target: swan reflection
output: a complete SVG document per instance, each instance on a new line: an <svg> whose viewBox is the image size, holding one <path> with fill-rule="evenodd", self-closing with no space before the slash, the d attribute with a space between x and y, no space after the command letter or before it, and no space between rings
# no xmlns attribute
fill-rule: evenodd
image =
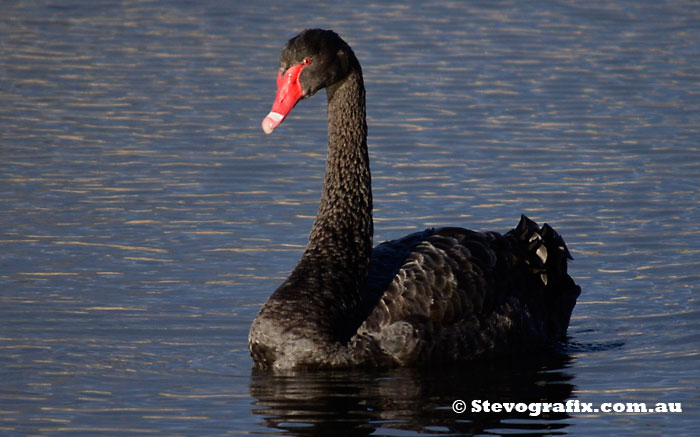
<svg viewBox="0 0 700 437"><path fill-rule="evenodd" d="M279 375L258 371L253 372L250 391L254 400L253 414L262 416L267 427L297 435L369 435L381 431L397 430L436 434L447 433L473 434L483 432L527 432L531 434L551 434L564 429L568 424L566 413L543 413L535 417L526 413L471 413L471 400L487 400L491 402L565 402L571 395L574 388L570 381L573 377L567 369L572 360L571 356L556 351L544 356L507 360L508 362L480 362L449 369L397 369L379 372L347 372L333 371ZM463 414L453 412L452 403L458 399L465 400L467 408Z"/></svg>

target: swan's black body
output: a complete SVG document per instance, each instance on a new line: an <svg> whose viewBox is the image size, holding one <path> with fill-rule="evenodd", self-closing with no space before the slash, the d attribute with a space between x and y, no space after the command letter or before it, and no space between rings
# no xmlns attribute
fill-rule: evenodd
<svg viewBox="0 0 700 437"><path fill-rule="evenodd" d="M360 65L350 47L331 30L306 30L288 42L282 54L277 100L262 126L268 133L278 126L296 102L284 99L296 89L297 99L310 96L323 87L328 90L329 152L321 203L304 254L288 278L269 298L250 327L249 346L256 368L289 369L406 366L456 362L490 354L506 354L539 347L565 338L570 316L580 289L567 274L567 258L571 258L561 237L547 224L541 228L524 216L516 228L503 235L456 228L431 229L381 244L372 250L372 194L366 138L365 95Z"/></svg>

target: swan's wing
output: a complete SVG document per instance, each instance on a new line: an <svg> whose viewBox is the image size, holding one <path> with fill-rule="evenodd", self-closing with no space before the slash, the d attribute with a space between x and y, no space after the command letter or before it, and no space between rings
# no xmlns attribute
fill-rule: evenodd
<svg viewBox="0 0 700 437"><path fill-rule="evenodd" d="M495 234L489 235L472 232L462 229L449 228L427 231L421 241L416 242L381 295L375 306L358 331L360 335L375 343L387 360L402 365L417 361L427 361L437 350L454 355L458 348L450 344L450 351L445 350L443 338L461 327L464 332L457 340L461 343L469 342L476 343L483 330L481 316L491 308L494 295L494 271L499 256L491 246L489 239L503 240L502 236ZM388 243L384 250L407 244L404 240ZM450 357L451 362L459 357Z"/></svg>
<svg viewBox="0 0 700 437"><path fill-rule="evenodd" d="M544 339L552 328L545 313L560 310L544 306L562 306L551 302L549 288L559 287L563 280L560 272L571 282L564 284L576 296L565 301L566 325L579 291L565 272L568 253L562 239L549 227L540 228L526 217L509 234L481 233L459 228L446 228L430 230L380 245L374 251L366 303L371 309L357 332L356 341L374 344L373 349L380 349L387 360L402 364L440 359L451 361L480 355L494 348L526 338Z"/></svg>

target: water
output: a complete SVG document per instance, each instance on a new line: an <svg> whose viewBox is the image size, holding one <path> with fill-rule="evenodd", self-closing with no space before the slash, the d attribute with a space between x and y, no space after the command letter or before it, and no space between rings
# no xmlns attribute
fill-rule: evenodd
<svg viewBox="0 0 700 437"><path fill-rule="evenodd" d="M616 1L346 3L268 2L261 6L240 2L114 1L3 1L0 30L0 431L3 435L264 434L335 433L393 435L473 433L591 434L595 433L693 435L699 431L698 397L700 229L698 182L700 167L700 9L695 1ZM259 123L271 106L279 51L285 41L306 26L335 28L354 48L363 65L367 89L377 242L430 226L453 225L504 232L516 224L521 212L562 232L575 258L570 270L583 290L569 329L571 341L560 354L441 372L322 373L279 377L252 374L246 343L248 326L261 304L297 262L316 211L325 157L325 103L323 95L299 104L289 119L272 136L263 136ZM581 413L453 413L455 399L500 402L657 402L682 403L683 413L625 414Z"/></svg>

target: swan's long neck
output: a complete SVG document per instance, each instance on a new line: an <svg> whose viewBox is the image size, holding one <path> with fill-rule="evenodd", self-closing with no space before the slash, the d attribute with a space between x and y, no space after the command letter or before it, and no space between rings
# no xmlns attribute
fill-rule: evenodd
<svg viewBox="0 0 700 437"><path fill-rule="evenodd" d="M323 255L323 259L315 259L316 263L330 263L336 271L346 270L354 278L364 278L372 246L372 235L373 231L371 179L366 139L367 131L365 116L365 95L361 73L353 72L336 88L328 89L328 125L329 147L324 184L318 214L311 231L305 255L319 253Z"/></svg>
<svg viewBox="0 0 700 437"><path fill-rule="evenodd" d="M304 254L285 282L276 290L263 307L252 324L249 340L256 363L284 368L300 365L319 365L318 359L331 360L337 365L351 357L345 344L355 332L358 320L357 315L372 249L372 236L373 232L371 182L366 138L365 95L361 72L358 65L343 81L328 89L329 147L323 191L319 209Z"/></svg>
<svg viewBox="0 0 700 437"><path fill-rule="evenodd" d="M312 228L306 250L299 264L320 269L326 272L330 282L319 284L316 292L324 297L325 312L330 306L344 313L333 316L349 315L359 302L360 290L364 283L372 247L372 236L373 232L371 179L366 138L367 136L365 94L361 72L359 69L351 71L345 80L328 89L328 128L329 146L323 190L317 217Z"/></svg>

